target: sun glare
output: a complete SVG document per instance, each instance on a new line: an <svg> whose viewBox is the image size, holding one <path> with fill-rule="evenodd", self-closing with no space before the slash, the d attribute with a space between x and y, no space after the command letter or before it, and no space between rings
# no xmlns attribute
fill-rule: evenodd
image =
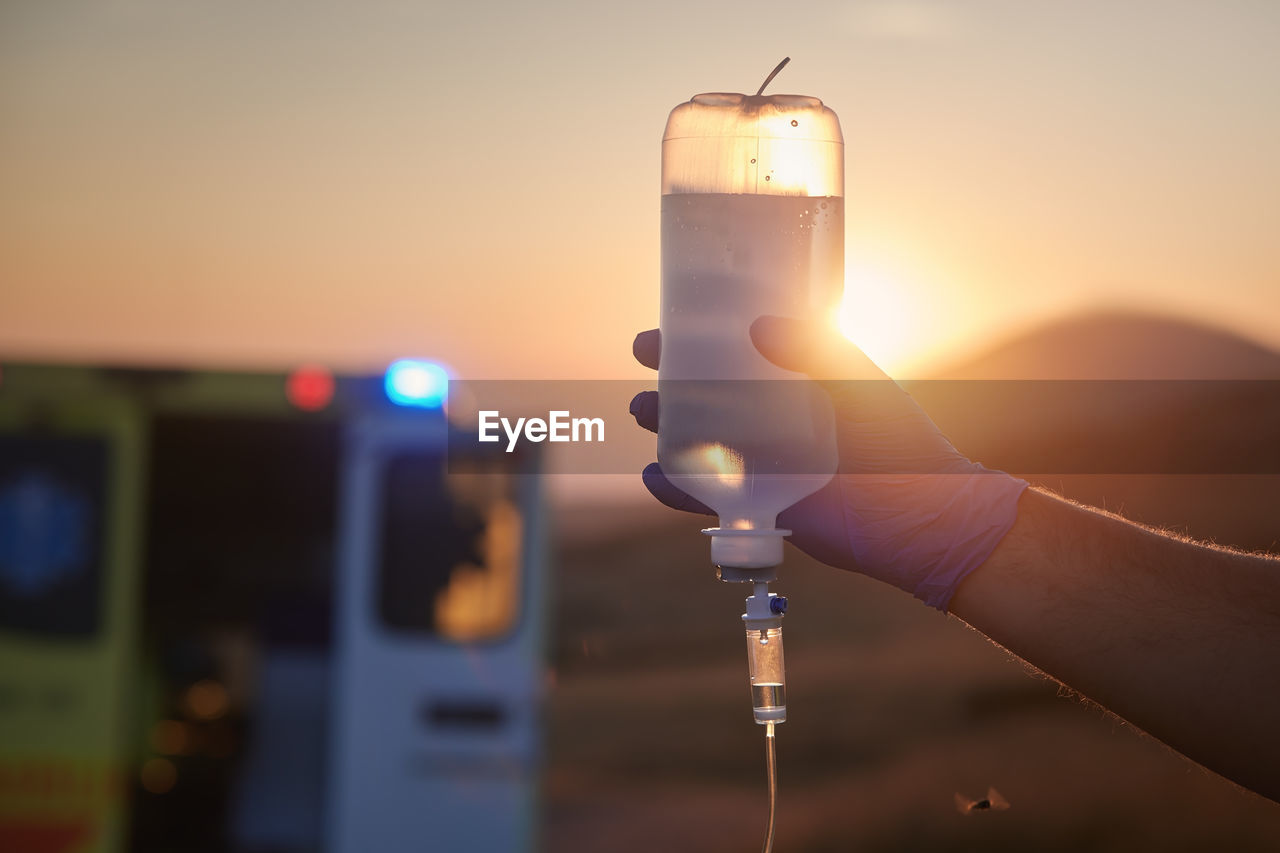
<svg viewBox="0 0 1280 853"><path fill-rule="evenodd" d="M920 358L922 348L919 338L919 323L914 320L903 289L887 276L876 269L853 267L847 270L845 293L838 311L837 320L840 331L885 371L893 375Z"/></svg>

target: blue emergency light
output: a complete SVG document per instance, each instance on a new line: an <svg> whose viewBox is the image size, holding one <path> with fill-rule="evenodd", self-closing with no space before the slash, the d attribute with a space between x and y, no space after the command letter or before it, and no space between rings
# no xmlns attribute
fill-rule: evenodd
<svg viewBox="0 0 1280 853"><path fill-rule="evenodd" d="M389 399L397 405L422 408L440 408L447 398L449 375L441 365L430 361L411 359L402 359L394 362L387 369L384 381L385 390Z"/></svg>

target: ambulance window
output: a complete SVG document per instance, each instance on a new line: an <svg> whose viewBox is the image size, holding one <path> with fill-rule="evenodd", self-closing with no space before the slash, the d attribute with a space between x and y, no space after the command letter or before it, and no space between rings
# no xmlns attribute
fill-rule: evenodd
<svg viewBox="0 0 1280 853"><path fill-rule="evenodd" d="M378 603L382 621L392 629L431 634L455 642L473 642L499 639L510 632L519 616L522 520L511 494L511 478L496 469L446 475L443 455L407 451L389 458L382 473L382 513Z"/></svg>

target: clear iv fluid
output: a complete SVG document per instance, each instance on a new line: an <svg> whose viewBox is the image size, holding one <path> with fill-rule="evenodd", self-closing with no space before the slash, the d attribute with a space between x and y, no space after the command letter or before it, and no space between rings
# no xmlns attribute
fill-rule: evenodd
<svg viewBox="0 0 1280 853"><path fill-rule="evenodd" d="M786 696L785 685L778 683L771 683L753 682L751 686L753 708L763 710L772 710L780 708L785 711L786 703Z"/></svg>
<svg viewBox="0 0 1280 853"><path fill-rule="evenodd" d="M824 485L836 469L837 455L830 401L819 387L767 361L753 346L748 329L758 316L769 314L801 318L826 315L838 302L843 284L843 198L745 194L666 194L662 200L662 304L658 457L664 473L674 484L718 512L721 528L770 529L781 511Z"/></svg>

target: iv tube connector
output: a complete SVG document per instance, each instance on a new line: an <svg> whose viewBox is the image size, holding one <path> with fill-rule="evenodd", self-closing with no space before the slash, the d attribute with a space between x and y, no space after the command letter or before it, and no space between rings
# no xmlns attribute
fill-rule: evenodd
<svg viewBox="0 0 1280 853"><path fill-rule="evenodd" d="M754 719L758 724L765 725L780 723L786 720L785 674L781 623L786 606L786 599L768 592L768 583L761 581L753 583L754 594L746 599L746 611L742 617L746 630L749 670Z"/></svg>

